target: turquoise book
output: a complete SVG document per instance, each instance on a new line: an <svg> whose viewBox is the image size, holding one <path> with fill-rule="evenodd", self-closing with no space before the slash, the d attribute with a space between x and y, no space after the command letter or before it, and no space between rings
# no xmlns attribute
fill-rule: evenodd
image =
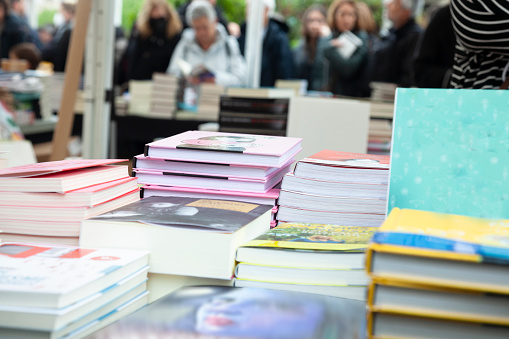
<svg viewBox="0 0 509 339"><path fill-rule="evenodd" d="M408 89L398 88L396 92L388 199L387 215L395 207L494 219L509 219L509 90Z"/></svg>

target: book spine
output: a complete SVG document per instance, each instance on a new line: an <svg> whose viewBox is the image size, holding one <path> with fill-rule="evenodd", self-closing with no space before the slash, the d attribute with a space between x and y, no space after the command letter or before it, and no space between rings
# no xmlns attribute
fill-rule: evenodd
<svg viewBox="0 0 509 339"><path fill-rule="evenodd" d="M234 98L222 96L220 103L220 111L239 112L267 113L287 113L289 105L289 99L266 99L258 98L260 99L252 98Z"/></svg>

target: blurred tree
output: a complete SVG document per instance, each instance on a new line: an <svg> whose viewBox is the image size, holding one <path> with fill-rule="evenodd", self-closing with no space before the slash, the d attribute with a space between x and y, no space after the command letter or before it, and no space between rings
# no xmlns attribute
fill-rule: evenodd
<svg viewBox="0 0 509 339"><path fill-rule="evenodd" d="M47 9L45 9L39 14L38 19L38 27L44 26L44 25L53 23L53 18L57 10Z"/></svg>

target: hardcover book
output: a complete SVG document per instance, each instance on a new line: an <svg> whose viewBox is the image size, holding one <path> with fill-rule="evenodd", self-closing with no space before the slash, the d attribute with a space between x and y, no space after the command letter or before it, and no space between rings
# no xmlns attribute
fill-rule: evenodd
<svg viewBox="0 0 509 339"><path fill-rule="evenodd" d="M507 284L509 280L509 245L507 240L509 236L509 221L500 219L485 219L415 210L394 208L378 233L375 234L367 252L367 271L373 277L462 289L468 289L489 292L509 294L509 288Z"/></svg>
<svg viewBox="0 0 509 339"><path fill-rule="evenodd" d="M230 280L233 273L235 251L242 244L269 230L272 206L233 201L172 197L159 197L153 196L82 222L80 245L85 247L104 248L130 248L150 250L150 272L180 275L187 275ZM170 256L174 260L167 260Z"/></svg>
<svg viewBox="0 0 509 339"><path fill-rule="evenodd" d="M1 306L63 308L112 285L148 264L148 251L142 251L115 249L93 249L46 245L35 245L27 243L1 243L0 248L0 302Z"/></svg>
<svg viewBox="0 0 509 339"><path fill-rule="evenodd" d="M365 337L365 306L363 302L296 292L271 290L267 289L200 286L183 288L89 337L88 339L132 337L199 338L223 338L292 339L324 338L360 339Z"/></svg>
<svg viewBox="0 0 509 339"><path fill-rule="evenodd" d="M393 140L391 150L391 167L387 215L394 207L495 219L509 219L509 201L506 188L509 187L509 159L507 155L509 142L509 134L506 129L509 124L509 117L506 113L509 105L509 98L504 90L483 91L464 89L430 89L398 88L396 94Z"/></svg>
<svg viewBox="0 0 509 339"><path fill-rule="evenodd" d="M181 160L201 162L222 163L274 167L280 167L284 165L300 151L302 139L298 138L281 137L246 134L201 131L189 131L147 144L144 155L173 160Z"/></svg>

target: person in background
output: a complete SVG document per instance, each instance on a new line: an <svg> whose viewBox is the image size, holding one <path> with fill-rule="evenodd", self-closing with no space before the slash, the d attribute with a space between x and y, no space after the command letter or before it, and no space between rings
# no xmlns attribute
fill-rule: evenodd
<svg viewBox="0 0 509 339"><path fill-rule="evenodd" d="M164 73L167 69L173 53L181 37L182 24L178 15L174 8L165 0L146 0L139 14L135 24L132 30L128 45L119 65L118 83L122 84L132 80L147 80L152 79L153 73L158 72Z"/></svg>
<svg viewBox="0 0 509 339"><path fill-rule="evenodd" d="M188 8L186 15L186 21L191 28L186 29L182 34L182 38L178 44L172 57L167 73L178 75L182 75L182 70L181 65L183 61L187 63L194 69L201 68L207 71L207 76L202 79L199 75L187 77L191 83L207 82L214 83L225 86L244 86L246 81L247 72L244 59L240 53L238 44L235 38L227 34L225 27L217 23L216 11L209 1L203 0L194 0Z"/></svg>
<svg viewBox="0 0 509 339"><path fill-rule="evenodd" d="M417 86L423 88L447 88L452 72L452 67L454 60L454 48L456 40L451 20L450 6L448 5L437 10L431 19L426 29L419 42L414 66L415 80Z"/></svg>
<svg viewBox="0 0 509 339"><path fill-rule="evenodd" d="M325 90L328 82L328 66L323 57L323 50L318 48L320 39L329 36L331 32L327 24L327 18L326 9L320 5L314 5L305 10L302 16L302 37L297 47L293 52L293 57L295 69L294 76L299 79L304 79L308 81L308 90Z"/></svg>
<svg viewBox="0 0 509 339"><path fill-rule="evenodd" d="M44 46L41 51L42 55L42 61L45 61L53 63L53 70L56 72L61 72L65 71L65 68L71 33L74 26L76 7L76 0L63 0L57 16L59 25L57 25L55 33L51 42Z"/></svg>
<svg viewBox="0 0 509 339"><path fill-rule="evenodd" d="M35 44L38 49L42 49L42 44L39 38L37 31L31 28L27 17L26 12L25 0L11 0L11 8L13 13L16 14L23 24L23 28L26 36L25 41Z"/></svg>
<svg viewBox="0 0 509 339"><path fill-rule="evenodd" d="M260 81L260 86L265 87L270 86L274 86L277 79L288 79L293 77L293 59L291 50L289 44L288 35L289 27L285 23L274 19L275 4L275 0L262 0L264 7L264 34L262 52L262 59ZM241 34L238 40L242 54L245 55L246 32L246 23L241 26ZM249 8L249 1L247 1L246 12ZM249 15L246 13L246 19Z"/></svg>
<svg viewBox="0 0 509 339"><path fill-rule="evenodd" d="M394 83L401 87L410 87L414 85L413 75L414 55L419 38L422 32L422 28L415 22L415 16L420 7L421 0L391 0L383 3L386 6L388 19L392 22L392 28L389 30L388 35L383 37L379 48L375 53L375 66L372 76L372 81Z"/></svg>
<svg viewBox="0 0 509 339"><path fill-rule="evenodd" d="M25 60L28 61L30 70L36 70L41 60L41 54L37 46L32 43L27 42L23 43L13 46L9 52L9 59Z"/></svg>
<svg viewBox="0 0 509 339"><path fill-rule="evenodd" d="M477 1L463 1L451 0L452 23L456 38L456 43L453 68L450 84L452 88L495 89L499 88L508 89L509 83L509 1L505 0Z"/></svg>
<svg viewBox="0 0 509 339"><path fill-rule="evenodd" d="M360 96L360 75L366 64L368 53L368 37L366 32L359 29L358 20L358 12L355 1L349 0L335 0L328 9L328 22L332 32L332 38L325 42L324 53L325 58L329 61L330 71L329 89L335 94L356 97ZM346 32L352 32L357 38L359 44L351 56L347 57L339 52L344 44L338 40L339 36Z"/></svg>
<svg viewBox="0 0 509 339"><path fill-rule="evenodd" d="M370 7L366 3L358 1L356 5L358 12L358 21L359 29L365 31L368 35L368 56L366 64L360 75L359 97L371 97L371 89L369 84L371 75L375 66L374 63L374 54L380 45L380 40L378 36L379 29Z"/></svg>
<svg viewBox="0 0 509 339"><path fill-rule="evenodd" d="M26 36L23 24L19 18L11 12L10 4L9 0L0 0L0 27L2 27L0 34L0 58L8 58L10 49L14 46L18 44L26 41Z"/></svg>
<svg viewBox="0 0 509 339"><path fill-rule="evenodd" d="M221 8L217 5L217 1L215 0L208 0L214 7L214 8L218 22L219 23L228 31L229 22L227 21ZM178 13L181 20L183 24L183 28L185 29L190 27L188 23L186 21L186 13L189 6L193 0L188 0L187 2L180 6L177 10Z"/></svg>
<svg viewBox="0 0 509 339"><path fill-rule="evenodd" d="M52 41L55 31L55 26L52 24L47 24L38 28L37 31L38 37L43 47L47 45Z"/></svg>

